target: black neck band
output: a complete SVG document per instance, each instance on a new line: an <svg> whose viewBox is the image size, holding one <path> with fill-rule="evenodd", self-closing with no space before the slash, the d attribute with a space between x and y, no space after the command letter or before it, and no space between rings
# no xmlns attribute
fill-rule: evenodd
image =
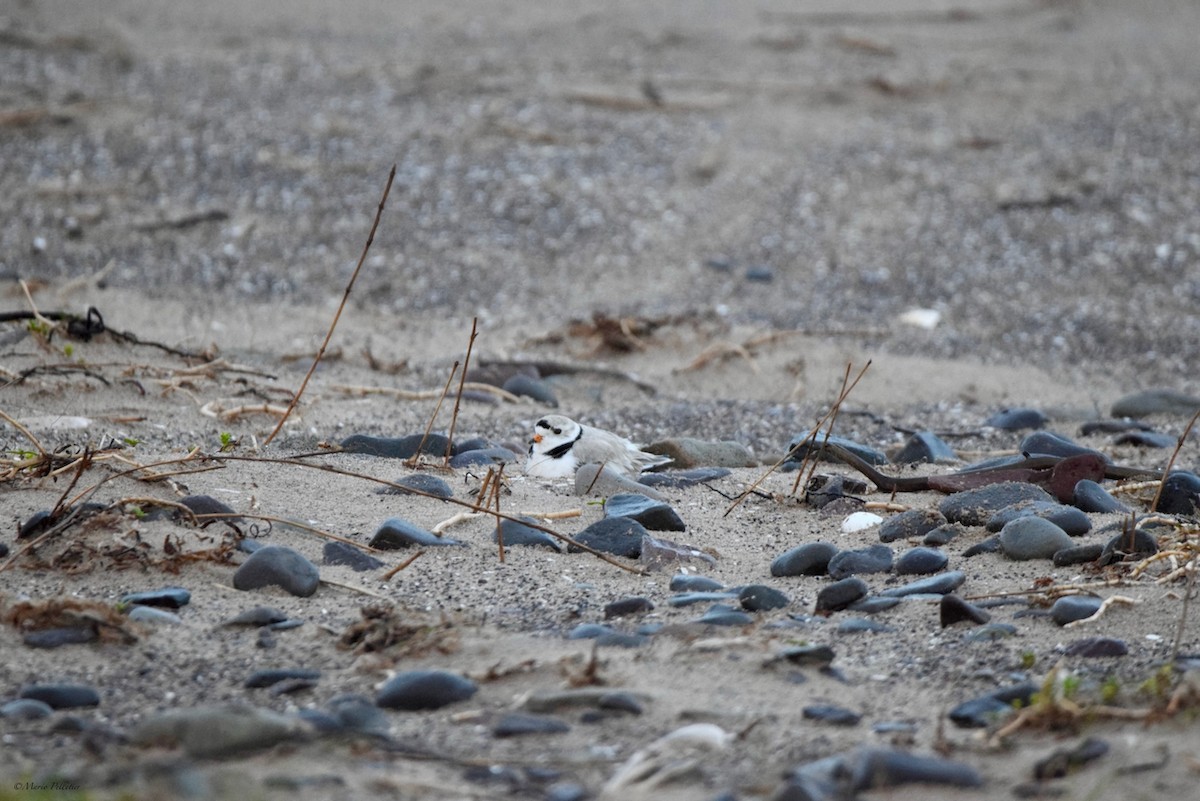
<svg viewBox="0 0 1200 801"><path fill-rule="evenodd" d="M582 436L583 431L581 427L579 434L571 441L555 447L547 451L546 455L552 458L561 458L567 454L573 446Z"/></svg>

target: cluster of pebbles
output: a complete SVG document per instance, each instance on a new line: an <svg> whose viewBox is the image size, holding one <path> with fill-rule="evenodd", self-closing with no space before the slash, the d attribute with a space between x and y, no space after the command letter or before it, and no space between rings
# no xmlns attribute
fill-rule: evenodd
<svg viewBox="0 0 1200 801"><path fill-rule="evenodd" d="M1054 625L1066 628L1100 618L1106 601L1090 593L1065 594L1047 608L1021 595L971 600L963 591L984 563L997 560L1111 568L1152 557L1184 518L1195 518L1200 500L1200 478L1186 469L1172 472L1149 515L1117 499L1096 477L1050 492L1031 481L999 481L948 494L930 508L916 507L883 518L863 509L868 486L846 471L809 482L806 503L821 515L842 517L842 531L879 541L857 548L818 538L774 555L760 582L731 586L708 576L720 563L711 551L688 543L688 519L663 494L686 498L746 465L750 455L733 444L670 439L649 447L672 453L683 468L643 476L640 482L585 465L575 482L574 493L603 495L603 517L566 538L530 517L501 519L492 540L508 547L543 548L558 554L592 550L650 573L674 572L666 599L631 594L612 598L592 618L563 629L560 636L605 650L644 650L682 626L708 632L760 630L788 642L764 660L763 670L784 670L792 683L805 683L809 674L850 686L838 649L822 641L863 633L896 633L892 611L923 602L943 630L964 630L963 643L995 643L1018 637L1022 626ZM302 665L251 670L243 680L246 702L178 706L144 714L127 727L113 728L88 715L104 705L105 686L38 680L13 689L0 711L7 732L45 720L41 736L81 735L92 749L171 747L196 760L237 758L276 746L325 739L363 739L383 750L434 757L436 749L394 738L392 713L436 710L474 700L502 709L488 718L489 735L497 740L562 734L590 721L643 715L651 698L632 688L542 689L508 706L481 681L451 669L401 669L376 687L336 694L319 704L303 700L321 688L323 669ZM770 796L776 801L849 798L861 791L918 782L961 788L985 786L989 780L968 762L900 749L864 746L793 766L779 765L782 779ZM634 753L599 787L589 787L566 770L509 776L512 783L552 801L625 797L684 752L713 754L734 747L735 736L713 723L696 723L680 727ZM232 588L252 594L270 587L297 598L311 598L321 585L321 567L293 547L239 538L240 564L230 570ZM355 433L340 443L346 453L393 459L452 453L451 465L464 469L513 464L518 454L480 438L455 444L443 435L389 438ZM1030 674L1015 672L987 693L958 700L945 716L958 729L993 729L1036 700L1041 687ZM192 593L182 586L124 594L114 607L124 618L146 627L183 625ZM381 521L368 544L374 552L436 547L469 548L471 543L432 531L399 516ZM1040 429L1020 441L1021 456L961 468L952 475L978 475L1036 455L1065 459L1085 454L1109 463L1107 455ZM259 648L274 649L280 636L311 621L257 604L221 624L255 631ZM23 646L33 649L78 648L103 638L105 622L82 616L76 624L24 631ZM1042 783L1106 755L1108 743L1093 737L1072 750L1055 752L1039 762L1032 779ZM414 471L380 491L435 500L455 497L449 482L428 473ZM1119 638L1098 635L1076 639L1062 648L1064 657L1099 659L1125 656L1131 647ZM349 542L327 541L322 563L365 573L386 563ZM864 711L839 703L810 703L801 714L816 725L853 729L864 722ZM938 462L954 451L932 431L914 434L901 452L911 462ZM987 421L993 427L1011 430L1041 426L1046 418L1035 410L1014 408ZM791 443L785 470L834 453L801 436ZM833 437L832 442L870 465L888 465L887 455L856 442ZM181 502L196 514L238 514L210 496L196 495ZM916 724L907 720L867 720L876 735L912 735ZM52 524L49 511L32 516L20 529L17 546ZM1124 420L1101 425L1119 436L1148 427ZM1194 672L1198 657L1184 655L1172 668ZM1008 623L992 619L998 609L1019 605ZM818 587L810 607L794 595ZM952 558L948 545L972 541ZM250 703L264 694L276 708ZM1142 438L1141 447L1168 444Z"/></svg>

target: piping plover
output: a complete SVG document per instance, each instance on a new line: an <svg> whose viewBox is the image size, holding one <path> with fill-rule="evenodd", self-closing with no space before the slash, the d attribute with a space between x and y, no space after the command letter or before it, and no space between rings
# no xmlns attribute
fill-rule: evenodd
<svg viewBox="0 0 1200 801"><path fill-rule="evenodd" d="M550 415L537 420L523 471L528 475L545 478L572 477L580 465L590 463L605 464L620 472L635 476L646 469L669 462L672 458L643 452L628 440L610 432L580 424L562 415Z"/></svg>

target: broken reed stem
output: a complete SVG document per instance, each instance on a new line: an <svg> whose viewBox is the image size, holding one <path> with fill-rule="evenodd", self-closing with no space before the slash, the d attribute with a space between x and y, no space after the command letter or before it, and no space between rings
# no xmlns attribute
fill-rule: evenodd
<svg viewBox="0 0 1200 801"><path fill-rule="evenodd" d="M31 433L25 426L15 420L2 410L0 410L0 419L2 419L15 429L31 443L43 459L48 457L47 452L36 436Z"/></svg>
<svg viewBox="0 0 1200 801"><path fill-rule="evenodd" d="M451 455L452 444L468 370L474 342L477 336L477 316L472 321L472 328L464 361L449 430L446 452L444 458L444 464L448 466Z"/></svg>
<svg viewBox="0 0 1200 801"><path fill-rule="evenodd" d="M839 409L841 404L853 390L871 365L872 361L868 360L852 383L847 388L846 381L853 364L847 363L846 372L839 396L831 409L810 431L802 442L811 442L824 424ZM731 505L724 512L723 517L727 516L761 485L771 474L790 458L791 454L790 449L748 488L738 495ZM810 447L792 490L792 495L795 495L804 468L812 451Z"/></svg>
<svg viewBox="0 0 1200 801"><path fill-rule="evenodd" d="M839 394L830 411L826 416L828 422L824 439L822 443L822 449L827 445L842 405L870 367L872 362L868 360L853 381L848 384L852 363L847 364ZM809 481L815 472L817 460L812 444L815 444L815 435L822 424L818 424L818 428L810 436L810 445L805 455L805 459L797 473L797 477L792 489L791 494L795 497L806 467L810 465L809 472Z"/></svg>
<svg viewBox="0 0 1200 801"><path fill-rule="evenodd" d="M420 441L416 450L410 458L405 461L405 465L410 468L415 468L422 454L425 442L430 434L440 412L441 406L449 390L451 384L459 366L457 359L453 364L452 369L432 414L426 429Z"/></svg>
<svg viewBox="0 0 1200 801"><path fill-rule="evenodd" d="M496 518L496 535L498 547L498 556L500 563L505 563L505 549L501 524L502 521L500 517L501 505L501 495L503 472L504 465L500 465L496 473L496 479L493 483L492 488L492 497L494 501L494 507Z"/></svg>
<svg viewBox="0 0 1200 801"><path fill-rule="evenodd" d="M382 581L389 581L398 573L405 569L417 559L425 554L425 550L419 550L407 559L390 569L381 576Z"/></svg>
<svg viewBox="0 0 1200 801"><path fill-rule="evenodd" d="M1162 495L1172 467L1178 455L1191 431L1200 417L1200 409L1197 409L1179 437L1176 446L1171 455L1164 470L1152 503L1150 507L1151 512L1156 511Z"/></svg>
<svg viewBox="0 0 1200 801"><path fill-rule="evenodd" d="M393 163L368 236L356 266L345 288L343 296L321 346L299 388L292 398L286 410L272 431L263 442L264 448L271 443L282 428L298 403L327 348L332 338L335 329L372 244L395 177L397 166Z"/></svg>

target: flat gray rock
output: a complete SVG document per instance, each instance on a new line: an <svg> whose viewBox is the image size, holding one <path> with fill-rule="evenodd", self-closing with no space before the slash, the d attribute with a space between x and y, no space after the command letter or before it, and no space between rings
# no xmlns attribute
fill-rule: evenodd
<svg viewBox="0 0 1200 801"><path fill-rule="evenodd" d="M300 597L309 597L315 593L320 581L318 568L302 555L294 550L285 546L270 545L253 552L234 574L233 585L236 589L245 591L268 586L278 586L293 595Z"/></svg>

